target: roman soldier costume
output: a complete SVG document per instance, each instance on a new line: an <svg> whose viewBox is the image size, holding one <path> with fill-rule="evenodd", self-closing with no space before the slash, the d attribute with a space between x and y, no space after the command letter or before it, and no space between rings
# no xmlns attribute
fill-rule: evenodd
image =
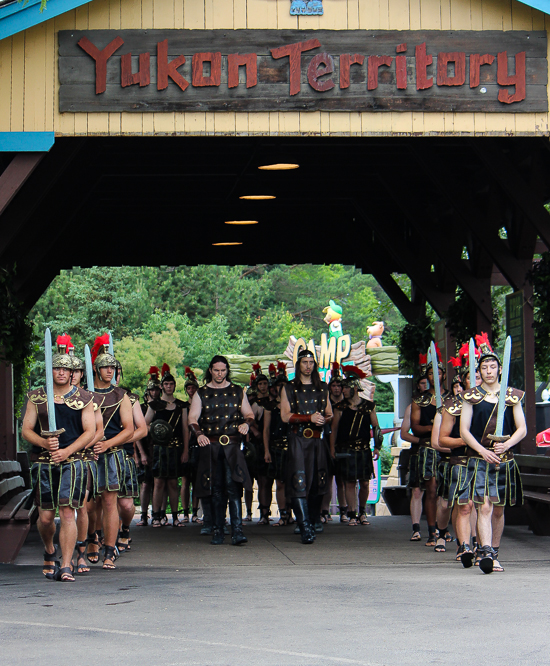
<svg viewBox="0 0 550 666"><path fill-rule="evenodd" d="M488 463L474 449L469 449L468 476L471 480L474 504L484 504L486 498L496 506L513 506L523 503L523 495L519 469L515 460L514 459L514 447L500 455L501 464ZM470 429L472 436L486 449L494 451L494 440L490 438L495 433L497 417L497 404L486 400L488 392L480 386L471 388L463 394L464 401L472 405L473 411ZM510 436L517 430L512 409L524 400L524 391L507 386L502 436ZM480 350L477 367L486 359L493 358L502 366L499 356L492 349L485 333L475 338Z"/></svg>
<svg viewBox="0 0 550 666"><path fill-rule="evenodd" d="M319 520L322 497L328 490L329 466L328 453L325 445L321 441L324 427L313 424L309 417L316 413L324 414L328 399L328 386L322 381L319 388L312 384L303 384L295 379L285 385L284 389L291 409L287 473L286 480L286 496L291 499L291 505L297 519L303 543L312 543L315 537L315 532L310 520L315 524ZM305 357L315 358L310 349L302 349L298 355L298 363Z"/></svg>
<svg viewBox="0 0 550 666"><path fill-rule="evenodd" d="M52 462L50 452L33 444L30 456L32 464L31 474L33 491L32 495L37 506L45 510L52 510L64 506L78 509L82 507L86 498L87 475L87 466L80 451L73 453L70 457L58 464ZM59 448L63 449L72 445L84 432L82 425L82 410L92 402L92 394L74 386L64 395L60 396L63 400L62 404L54 403L57 428L62 431L59 435ZM28 392L27 397L36 409L37 419L35 431L38 435L49 431L47 396L44 387ZM52 367L74 370L73 359L67 352L68 336L58 336L58 352L52 356Z"/></svg>
<svg viewBox="0 0 550 666"><path fill-rule="evenodd" d="M271 417L269 431L269 448L272 462L268 465L267 475L269 478L280 481L286 481L286 470L288 454L288 425L282 421L281 416L280 404L277 399L271 399L268 403L264 405L264 409L270 411ZM269 367L270 381L270 387L288 383L288 379L286 373L286 366L283 362L279 362L277 369L273 363Z"/></svg>
<svg viewBox="0 0 550 666"><path fill-rule="evenodd" d="M120 492L124 486L126 462L126 456L123 444L111 448L99 455L97 463L98 467L98 492ZM112 385L107 388L96 388L94 392L100 401L100 407L103 420L105 441L111 439L120 433L122 426L120 416L120 406L126 393L124 389ZM108 352L109 342L109 333L96 338L91 352L92 362L96 371L103 367L117 367L116 358Z"/></svg>

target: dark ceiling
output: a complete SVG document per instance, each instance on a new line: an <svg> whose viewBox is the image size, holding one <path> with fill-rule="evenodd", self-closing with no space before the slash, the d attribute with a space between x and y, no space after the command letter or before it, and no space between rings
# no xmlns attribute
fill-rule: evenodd
<svg viewBox="0 0 550 666"><path fill-rule="evenodd" d="M140 265L346 263L372 273L409 320L418 315L427 299L440 314L452 300L459 283L488 315L488 292L491 281L506 280L516 288L523 283L534 252L550 242L550 218L542 206L550 197L550 152L547 138L434 138L213 137L59 138L1 215L0 250L2 265L17 264L17 291L30 308L60 269L80 265ZM396 272L407 273L414 283L412 299L405 297L391 276ZM275 162L296 162L300 169L281 172L259 171L259 166ZM256 202L238 200L240 195L275 194L276 200ZM242 227L227 226L225 220L258 220L258 225ZM241 246L213 247L219 241L240 241ZM0 174L7 167L12 155L0 157Z"/></svg>

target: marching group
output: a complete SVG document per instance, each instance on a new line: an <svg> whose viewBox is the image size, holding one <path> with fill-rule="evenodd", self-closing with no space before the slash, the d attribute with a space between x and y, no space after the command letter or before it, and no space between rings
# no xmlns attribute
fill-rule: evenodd
<svg viewBox="0 0 550 666"><path fill-rule="evenodd" d="M135 515L135 498L139 496L142 512L138 527L149 523L148 506L152 503L151 526L161 527L169 522L165 511L169 501L174 528L195 521L215 546L223 544L229 529L233 546L244 544L242 497L246 504L245 522L252 519L252 483L257 482L260 524L269 525L274 480L281 527L293 523L302 543L311 545L328 520L334 474L337 480L340 519L351 527L368 524L366 503L383 437L378 424L375 403L360 396L363 371L351 365L333 366L330 384L321 381L314 353L307 349L299 350L293 379L288 381L285 364L271 365L266 376L256 364L248 391L232 382L229 363L223 355L212 358L201 386L189 367L184 378L188 402L175 398L176 381L168 366L151 369L144 401L122 387L122 367L109 348L109 333L96 339L91 356L93 369L77 357L69 336L59 336L51 364L53 401L44 387L30 392L21 435L31 444L33 499L39 510L38 528L45 547L43 574L51 580L74 582L76 573L87 573L103 552L103 570L116 569L117 556L131 548L130 526ZM446 370L441 363L422 361L418 390L405 414L400 436L411 443L409 471L413 533L410 541L420 541L420 519L424 503L429 535L426 544L441 553L452 538L447 526L452 519L458 543L457 559L466 567L478 564L484 573L503 570L497 558L504 521L504 505L521 503L521 485L512 451L526 434L521 391L506 387L503 433L495 436L501 362L484 335L477 338L475 387L463 364L469 357L463 347L456 361L457 372L450 395L442 388ZM59 540L61 563L54 543L56 511L60 520ZM87 388L82 387L87 368ZM183 516L178 510L181 495ZM230 527L225 522L229 510Z"/></svg>

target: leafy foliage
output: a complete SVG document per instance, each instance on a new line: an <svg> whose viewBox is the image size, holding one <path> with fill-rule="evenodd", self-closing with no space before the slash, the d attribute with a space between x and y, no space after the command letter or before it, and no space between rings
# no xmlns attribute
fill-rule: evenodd
<svg viewBox="0 0 550 666"><path fill-rule="evenodd" d="M550 252L545 252L534 266L530 274L530 281L533 286L534 321L535 343L535 363L541 379L546 379L550 373Z"/></svg>
<svg viewBox="0 0 550 666"><path fill-rule="evenodd" d="M419 366L418 361L419 354L425 354L434 336L433 322L432 319L426 316L415 322L406 324L400 331L398 345L400 356L401 371L410 374L417 375Z"/></svg>
<svg viewBox="0 0 550 666"><path fill-rule="evenodd" d="M16 272L15 266L10 269L0 267L0 360L13 364L14 392L14 402L15 414L19 416L24 403L25 395L28 387L32 354L36 351L36 344L30 319L23 315L22 303L14 296L13 283Z"/></svg>

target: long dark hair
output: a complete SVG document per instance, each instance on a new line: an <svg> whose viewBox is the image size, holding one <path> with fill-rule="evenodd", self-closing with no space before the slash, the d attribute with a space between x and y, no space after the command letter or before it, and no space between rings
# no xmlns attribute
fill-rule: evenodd
<svg viewBox="0 0 550 666"><path fill-rule="evenodd" d="M215 355L212 359L205 373L205 378L204 380L206 385L212 381L212 375L211 370L214 364L222 362L226 365L227 369L226 381L230 381L230 366L228 361L225 357L220 355Z"/></svg>
<svg viewBox="0 0 550 666"><path fill-rule="evenodd" d="M312 384L316 390L322 390L322 381L319 374L317 362L315 361L314 368L311 375ZM295 370L295 375L294 382L299 389L302 385L301 373L300 364L302 359L299 359L296 365Z"/></svg>

